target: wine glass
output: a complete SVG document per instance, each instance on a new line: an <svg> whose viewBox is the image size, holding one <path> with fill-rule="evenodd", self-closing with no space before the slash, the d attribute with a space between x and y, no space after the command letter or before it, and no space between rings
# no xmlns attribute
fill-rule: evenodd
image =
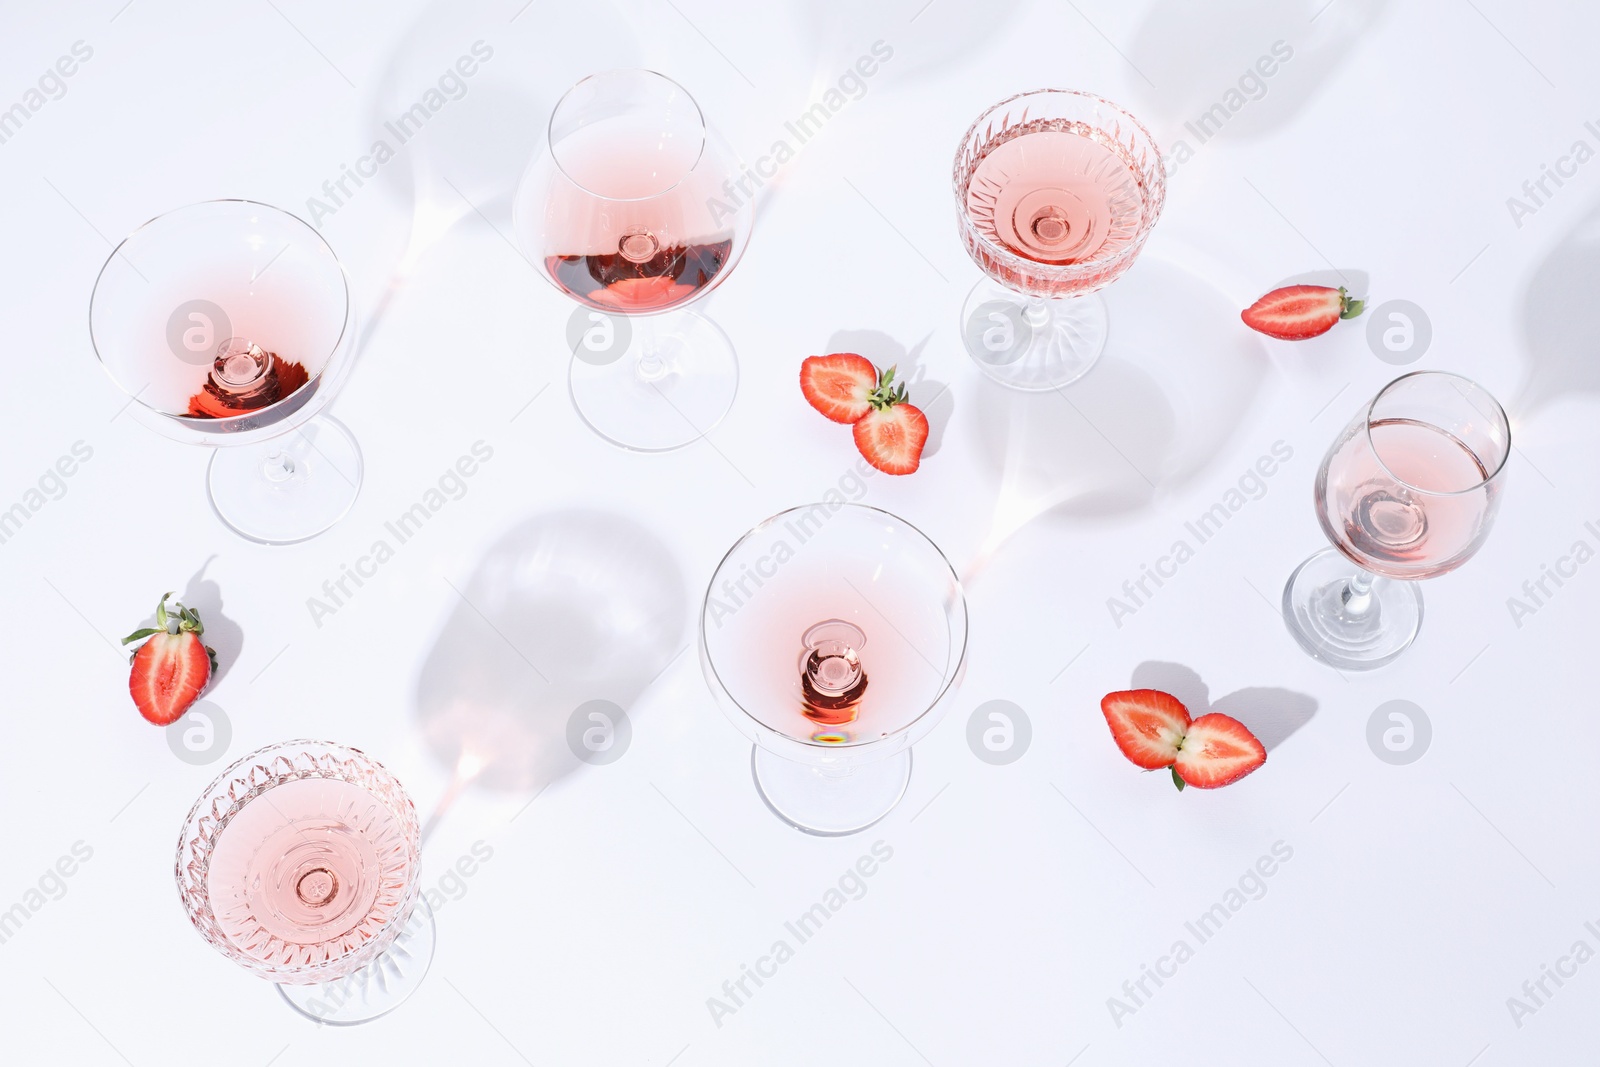
<svg viewBox="0 0 1600 1067"><path fill-rule="evenodd" d="M1428 370L1393 379L1341 432L1322 461L1315 485L1316 512L1332 547L1313 555L1292 574L1283 593L1283 611L1290 631L1307 652L1337 668L1370 669L1391 661L1411 644L1421 624L1422 602L1418 581L1453 571L1473 555L1486 539L1498 509L1510 447L1510 426L1502 407L1483 387L1459 375Z"/></svg>
<svg viewBox="0 0 1600 1067"><path fill-rule="evenodd" d="M967 641L967 611L959 579L939 549L919 530L888 512L861 504L817 503L776 514L747 533L727 553L711 579L700 617L700 648L703 672L721 707L752 744L752 770L757 790L771 811L794 828L819 836L841 836L861 831L882 819L903 797L911 774L911 746L934 726L962 671Z"/></svg>
<svg viewBox="0 0 1600 1067"><path fill-rule="evenodd" d="M1158 147L1145 127L1124 109L1091 93L1046 88L1013 96L983 112L968 130L956 154L953 175L960 233L967 252L988 277L973 287L962 308L963 337L970 355L989 378L1017 390L1042 391L1063 387L1087 373L1103 351L1108 329L1106 306L1096 292L1122 275L1135 261L1163 207L1165 177Z"/></svg>
<svg viewBox="0 0 1600 1067"><path fill-rule="evenodd" d="M130 399L128 406L145 425L181 441L216 446L208 471L209 496L217 516L236 533L253 541L278 545L304 540L328 529L348 512L358 494L362 465L359 449L346 429L317 413L331 399L351 361L355 324L348 279L334 252L311 226L281 209L246 200L214 200L173 210L144 224L116 246L99 273L90 302L90 340L103 367Z"/></svg>
<svg viewBox="0 0 1600 1067"><path fill-rule="evenodd" d="M319 1022L345 1025L369 1021L394 1009L412 993L426 973L434 948L434 918L420 895L420 830L414 807L400 782L377 762L356 749L314 740L295 740L265 747L240 759L211 783L189 812L177 845L176 878L185 912L207 942L251 973L278 983L279 992L294 1009Z"/></svg>
<svg viewBox="0 0 1600 1067"><path fill-rule="evenodd" d="M567 91L551 114L544 148L525 173L513 203L513 224L522 249L554 286L580 305L568 325L570 393L581 418L603 438L635 451L667 451L703 437L731 407L738 385L738 362L731 342L710 320L682 309L723 282L749 241L754 201L731 183L740 175L732 153L706 123L697 103L681 85L651 70L619 69L589 76Z"/></svg>

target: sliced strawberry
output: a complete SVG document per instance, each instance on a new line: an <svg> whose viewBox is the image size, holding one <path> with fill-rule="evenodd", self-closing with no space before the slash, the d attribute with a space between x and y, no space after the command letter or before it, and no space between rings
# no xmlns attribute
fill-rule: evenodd
<svg viewBox="0 0 1600 1067"><path fill-rule="evenodd" d="M1110 693L1101 700L1101 707L1116 742L1125 756L1136 765L1146 769L1156 769L1171 766L1180 754L1180 747L1191 721L1185 706L1172 695L1159 691L1144 689Z"/></svg>
<svg viewBox="0 0 1600 1067"><path fill-rule="evenodd" d="M123 640L123 644L146 638L131 658L130 693L142 716L151 723L164 726L176 721L196 700L209 682L215 669L215 652L199 640L204 628L197 613L178 602L175 616L169 616L166 606L169 593L158 604L155 627L138 630ZM177 623L175 632L169 632L169 618Z"/></svg>
<svg viewBox="0 0 1600 1067"><path fill-rule="evenodd" d="M929 432L929 423L921 410L909 404L898 403L891 407L873 410L854 425L853 434L858 449L872 466L890 475L907 475L919 469L921 455Z"/></svg>
<svg viewBox="0 0 1600 1067"><path fill-rule="evenodd" d="M1349 298L1346 289L1309 285L1293 285L1270 291L1241 313L1242 320L1253 329L1268 336L1285 340L1303 340L1326 333L1337 321L1358 317L1364 311L1364 301Z"/></svg>
<svg viewBox="0 0 1600 1067"><path fill-rule="evenodd" d="M1216 788L1233 783L1258 768L1266 761L1267 753L1260 741L1240 722L1224 714L1210 713L1192 721L1183 739L1173 767L1174 778L1181 790L1185 784L1204 789Z"/></svg>
<svg viewBox="0 0 1600 1067"><path fill-rule="evenodd" d="M830 420L853 425L872 410L871 398L880 383L876 367L862 356L850 353L838 353L829 355L809 357L803 361L800 373L800 382L803 394L812 406Z"/></svg>

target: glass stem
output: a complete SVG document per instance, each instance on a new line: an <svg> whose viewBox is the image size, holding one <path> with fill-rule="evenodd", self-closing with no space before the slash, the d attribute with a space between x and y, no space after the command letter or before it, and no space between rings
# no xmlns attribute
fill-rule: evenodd
<svg viewBox="0 0 1600 1067"><path fill-rule="evenodd" d="M640 350L636 363L636 370L640 380L646 382L654 382L662 378L669 370L663 359L653 315L638 318L638 341Z"/></svg>
<svg viewBox="0 0 1600 1067"><path fill-rule="evenodd" d="M1045 298L1037 296L1029 297L1029 299L1023 313L1024 319L1030 327L1037 329L1046 325L1050 319L1050 310Z"/></svg>
<svg viewBox="0 0 1600 1067"><path fill-rule="evenodd" d="M275 483L282 483L294 478L298 469L292 456L283 448L276 448L261 459L261 468L263 476L269 481Z"/></svg>
<svg viewBox="0 0 1600 1067"><path fill-rule="evenodd" d="M1364 614L1373 604L1372 592L1375 576L1366 570L1358 568L1348 583L1343 595L1343 601L1346 611L1353 615Z"/></svg>

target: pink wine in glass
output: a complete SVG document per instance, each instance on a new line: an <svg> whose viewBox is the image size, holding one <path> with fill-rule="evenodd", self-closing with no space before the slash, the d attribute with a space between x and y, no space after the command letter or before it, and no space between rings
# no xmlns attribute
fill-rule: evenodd
<svg viewBox="0 0 1600 1067"><path fill-rule="evenodd" d="M847 724L856 721L868 684L868 678L861 659L861 651L866 643L866 634L854 625L840 620L831 620L812 627L803 636L799 668L802 714L812 721L832 726Z"/></svg>
<svg viewBox="0 0 1600 1067"><path fill-rule="evenodd" d="M206 881L218 927L227 940L261 964L310 966L350 956L375 937L394 935L392 925L412 902L415 876L407 851L405 826L393 810L363 786L335 779L311 777L277 784L241 809L217 836Z"/></svg>
<svg viewBox="0 0 1600 1067"><path fill-rule="evenodd" d="M307 383L309 376L304 366L264 350L261 346L240 338L229 338L220 346L205 383L188 401L187 415L199 418L228 418L263 409L291 396Z"/></svg>
<svg viewBox="0 0 1600 1067"><path fill-rule="evenodd" d="M703 134L677 133L666 135L639 116L599 118L570 132L561 143L559 165L565 180L554 183L546 208L546 268L558 287L591 308L628 313L660 312L686 303L717 282L734 257L734 233L718 207L726 197L714 174L695 167L704 149Z"/></svg>
<svg viewBox="0 0 1600 1067"><path fill-rule="evenodd" d="M1421 626L1423 604L1419 581L1455 570L1475 554L1487 537L1498 508L1510 446L1510 423L1499 403L1474 381L1444 371L1406 373L1388 384L1349 422L1327 451L1319 467L1314 496L1319 522L1332 545L1303 561L1286 582L1281 603L1289 632L1306 652L1338 669L1367 670L1390 662L1412 644Z"/></svg>
<svg viewBox="0 0 1600 1067"><path fill-rule="evenodd" d="M560 289L588 306L603 310L639 313L666 310L691 300L700 289L711 284L730 261L733 245L731 238L707 244L661 248L652 233L642 229L623 238L616 253L551 256L545 265Z"/></svg>
<svg viewBox="0 0 1600 1067"><path fill-rule="evenodd" d="M1050 266L1087 266L1100 259L1112 262L1144 236L1147 203L1139 175L1123 145L1094 125L1065 119L1038 119L1005 129L980 148L965 191L964 206L977 236L1035 264ZM1001 283L1042 296L1063 296L1099 287L1105 280L1091 271L1053 274L1020 270L994 257L979 257L979 264Z"/></svg>
<svg viewBox="0 0 1600 1067"><path fill-rule="evenodd" d="M1489 483L1489 471L1468 445L1444 429L1410 419L1392 418L1371 422L1366 435L1356 433L1329 460L1317 496L1319 517L1331 541L1351 560L1370 572L1393 578L1430 578L1450 571L1466 560L1478 543L1493 508L1500 483Z"/></svg>

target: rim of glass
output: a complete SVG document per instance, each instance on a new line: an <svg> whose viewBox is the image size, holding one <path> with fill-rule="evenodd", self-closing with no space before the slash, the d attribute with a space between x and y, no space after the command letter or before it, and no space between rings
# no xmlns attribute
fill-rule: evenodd
<svg viewBox="0 0 1600 1067"><path fill-rule="evenodd" d="M760 522L738 538L719 560L709 579L699 614L698 633L704 661L709 668L718 687L736 707L761 729L784 741L824 751L851 751L888 743L906 733L940 704L960 676L968 641L970 625L964 591L960 578L939 546L922 530L903 518L882 508L847 501L843 507L880 515L912 532L931 548L950 576L960 609L960 627L959 642L946 679L926 707L913 718L886 735L850 744L832 744L795 736L768 725L736 699L724 681L711 653L706 630L707 605L716 587L716 580L723 567L738 549L752 537L787 516L819 506L827 507L821 501L785 509Z"/></svg>
<svg viewBox="0 0 1600 1067"><path fill-rule="evenodd" d="M1160 163L1159 143L1144 124L1123 106L1100 95L1084 90L1045 87L1020 92L995 103L980 113L963 134L958 147L952 173L959 210L965 228L970 230L972 238L992 254L1034 270L1064 274L1101 268L1122 258L1136 255L1161 215L1165 199L1165 168ZM990 240L968 225L965 200L970 180L962 181L961 160L982 124L997 112L1020 100L1045 96L1078 98L1108 107L1129 124L1146 141L1157 158L1147 204L1151 209L1140 227L1138 239L1114 255L1070 264L1045 264L1020 255L1007 247Z"/></svg>
<svg viewBox="0 0 1600 1067"><path fill-rule="evenodd" d="M295 214L270 204L245 198L216 198L190 203L159 213L133 229L114 247L97 273L88 308L88 323L91 345L98 363L119 390L126 393L127 389L112 371L103 354L94 327L95 301L107 270L126 245L155 224L180 213L214 205L239 204L261 209L287 218L298 224L314 237L327 252L338 271L344 295L344 313L339 333L328 350L329 364L342 347L351 328L354 317L349 275L337 253L319 231ZM321 370L293 393L269 405L227 418L204 419L162 411L143 405L149 410L179 424L205 432L212 426L222 428L217 432L228 433L227 427L244 424L289 401L324 379L333 380L326 363Z"/></svg>
<svg viewBox="0 0 1600 1067"><path fill-rule="evenodd" d="M696 98L679 82L650 68L631 68L623 67L601 71L585 76L568 88L556 102L546 123L545 146L558 172L576 187L589 195L614 203L644 202L663 196L675 190L697 170L704 156L709 138L709 129L703 112ZM554 143L554 127L557 116L574 92L588 83L621 75L636 76L641 75L658 80L680 92L693 108L699 126L700 142L694 159L673 184L646 196L636 197L613 197L597 192L575 178L563 165Z"/></svg>
<svg viewBox="0 0 1600 1067"><path fill-rule="evenodd" d="M1503 471L1510 456L1512 438L1510 421L1499 401L1485 388L1474 380L1453 372L1437 370L1420 370L1400 375L1382 387L1362 413L1363 431L1369 450L1385 474L1397 484L1413 492L1438 497L1454 496L1478 491L1491 482ZM1488 471L1485 477L1465 488L1454 490L1437 490L1418 486L1396 475L1386 462L1372 439L1373 411L1381 400L1400 383L1419 377L1429 377L1461 383L1487 398L1493 406L1492 416L1504 430L1505 438L1503 451L1493 470ZM1475 458L1481 460L1476 451L1469 449ZM1468 402L1481 415L1487 414ZM1467 401L1467 394L1461 393L1462 399Z"/></svg>

